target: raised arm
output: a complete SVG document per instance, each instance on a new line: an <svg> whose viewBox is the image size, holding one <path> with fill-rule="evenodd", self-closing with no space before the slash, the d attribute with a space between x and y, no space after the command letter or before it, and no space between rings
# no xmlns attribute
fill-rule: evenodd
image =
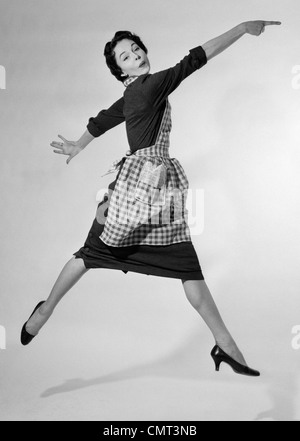
<svg viewBox="0 0 300 441"><path fill-rule="evenodd" d="M206 54L207 59L209 60L222 52L229 47L244 35L248 33L248 34L258 36L264 31L266 26L273 25L279 25L282 23L278 21L270 21L259 20L255 21L250 21L241 23L225 33L203 44L202 47Z"/></svg>

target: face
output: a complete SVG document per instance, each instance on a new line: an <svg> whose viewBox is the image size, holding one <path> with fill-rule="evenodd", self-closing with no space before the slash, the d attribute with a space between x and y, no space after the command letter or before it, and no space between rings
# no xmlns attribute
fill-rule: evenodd
<svg viewBox="0 0 300 441"><path fill-rule="evenodd" d="M150 69L150 64L146 53L133 41L128 39L124 39L117 43L114 49L116 62L119 67L121 68L124 75L124 80L127 76L138 76L149 73Z"/></svg>

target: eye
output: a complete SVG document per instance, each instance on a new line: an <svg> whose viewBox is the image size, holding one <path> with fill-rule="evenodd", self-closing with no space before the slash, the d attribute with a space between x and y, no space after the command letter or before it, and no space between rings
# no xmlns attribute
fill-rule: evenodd
<svg viewBox="0 0 300 441"><path fill-rule="evenodd" d="M135 49L136 50L134 51L139 50L141 49L137 46Z"/></svg>
<svg viewBox="0 0 300 441"><path fill-rule="evenodd" d="M126 56L123 60L123 61L127 61L125 60L128 59L128 56Z"/></svg>

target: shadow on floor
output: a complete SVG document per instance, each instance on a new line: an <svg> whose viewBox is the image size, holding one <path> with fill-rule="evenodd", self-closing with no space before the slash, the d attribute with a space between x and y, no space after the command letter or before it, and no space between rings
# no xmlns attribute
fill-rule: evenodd
<svg viewBox="0 0 300 441"><path fill-rule="evenodd" d="M203 380L203 371L201 371L201 337L198 333L190 337L191 338L184 344L177 348L171 353L159 359L139 365L133 366L105 375L87 380L78 378L67 380L62 384L48 389L41 394L41 397L48 397L55 394L64 393L101 384L102 384L140 378L147 377L159 377L196 379ZM213 361L211 361L211 369L214 370ZM205 354L206 358L210 354Z"/></svg>
<svg viewBox="0 0 300 441"><path fill-rule="evenodd" d="M231 380L226 377L222 376L222 372L218 373L214 373L215 367L213 361L210 357L209 350L205 349L205 353L201 354L201 347L206 347L201 341L201 335L195 333L184 343L169 354L154 361L130 367L111 373L87 380L80 378L76 378L67 380L62 384L55 386L44 391L41 395L43 398L58 394L69 392L102 384L147 377L154 377L177 378L190 380L226 382L231 381L236 382L237 378L234 373ZM249 382L249 378L238 376L239 382ZM226 370L231 368L223 366Z"/></svg>
<svg viewBox="0 0 300 441"><path fill-rule="evenodd" d="M296 404L296 399L298 392L298 375L296 372L284 373L277 373L270 381L267 391L274 405L270 409L258 414L254 421L260 421L264 419L269 419L273 421L287 421L291 422L300 421L300 420L295 419L295 414L297 409Z"/></svg>
<svg viewBox="0 0 300 441"><path fill-rule="evenodd" d="M259 380L261 386L266 389L274 405L269 410L259 413L254 420L259 421L266 419L270 419L276 421L296 421L295 416L297 408L296 404L298 376L297 371L285 373L281 372L270 375L266 373L258 380L246 377L233 375L229 379L228 375L222 375L222 368L219 374L213 372L214 368L213 361L211 360L211 371L203 374L209 364L206 360L202 364L201 359L209 357L209 354L200 354L201 346L201 337L198 333L189 337L190 339L166 356L149 363L134 366L94 378L88 379L76 378L67 380L63 383L45 390L41 395L42 399L48 397L58 394L62 394L78 390L103 384L112 383L129 380L135 380L139 378L152 377L178 378L190 380L209 381L224 383L232 382L236 383L238 380L242 389L244 382L248 384L251 380L256 385Z"/></svg>

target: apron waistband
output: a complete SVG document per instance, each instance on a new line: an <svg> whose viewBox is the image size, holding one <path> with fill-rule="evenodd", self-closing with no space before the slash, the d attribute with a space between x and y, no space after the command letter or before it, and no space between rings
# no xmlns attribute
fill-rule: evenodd
<svg viewBox="0 0 300 441"><path fill-rule="evenodd" d="M134 152L130 150L128 150L124 156L120 159L113 162L108 171L103 175L100 177L103 177L109 174L114 173L118 171L124 159L131 158L137 156L143 156L148 157L146 156L155 157L170 158L169 152L169 148L167 145L159 144L155 144L155 145L140 149Z"/></svg>
<svg viewBox="0 0 300 441"><path fill-rule="evenodd" d="M135 155L136 156L146 156L161 157L170 158L169 151L169 147L168 145L160 144L156 144L151 146L137 150L133 152L129 149L126 153L126 157Z"/></svg>

